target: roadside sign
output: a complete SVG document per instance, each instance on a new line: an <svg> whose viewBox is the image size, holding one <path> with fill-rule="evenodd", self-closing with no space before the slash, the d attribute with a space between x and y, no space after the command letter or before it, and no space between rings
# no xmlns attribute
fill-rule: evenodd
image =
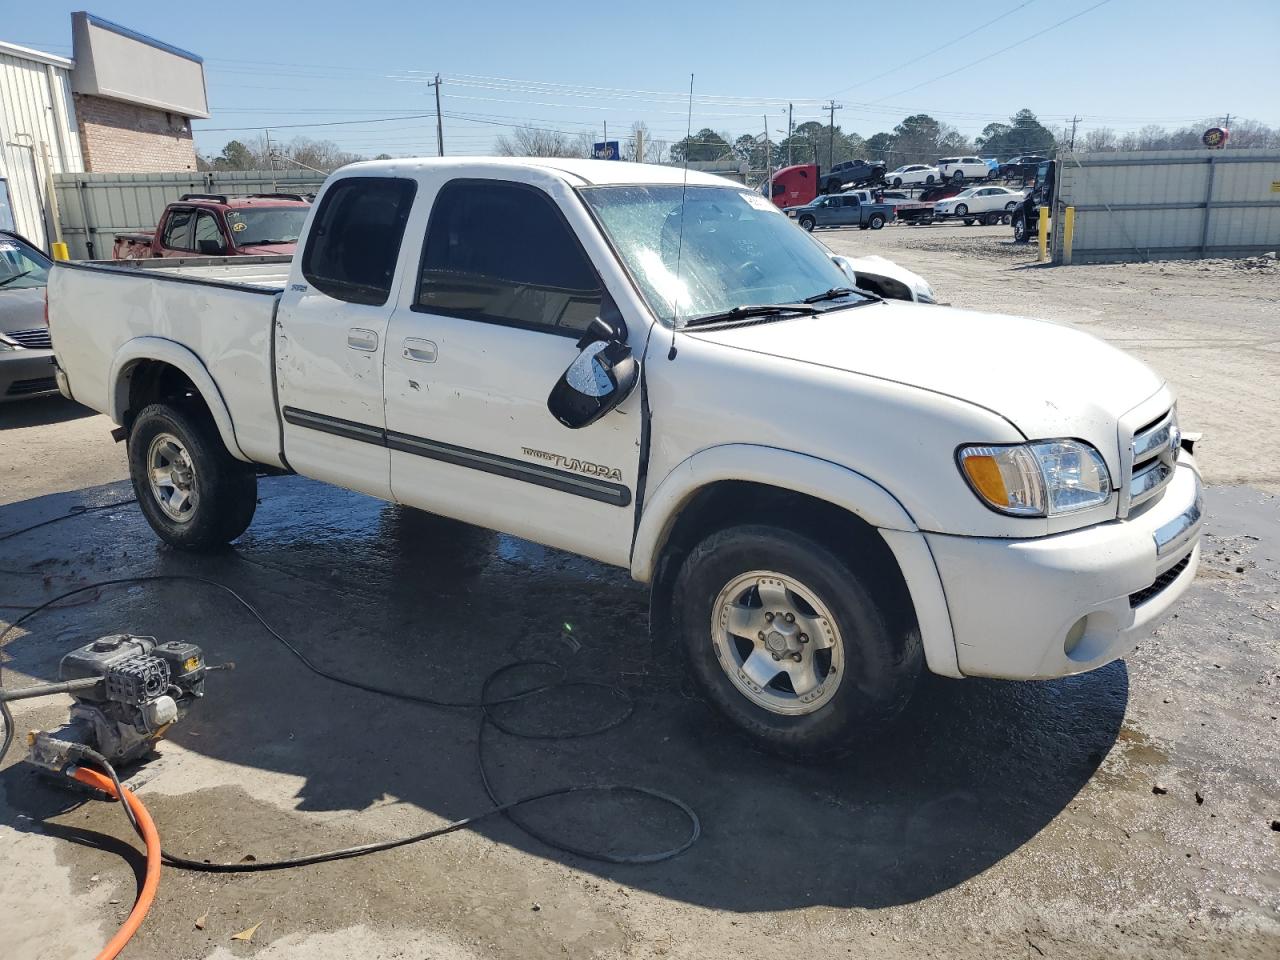
<svg viewBox="0 0 1280 960"><path fill-rule="evenodd" d="M1202 143L1207 147L1211 149L1216 149L1224 147L1229 137L1229 131L1221 127L1213 127L1206 130L1202 136Z"/></svg>
<svg viewBox="0 0 1280 960"><path fill-rule="evenodd" d="M593 155L595 159L610 160L621 160L619 144L618 140L598 142L593 144Z"/></svg>

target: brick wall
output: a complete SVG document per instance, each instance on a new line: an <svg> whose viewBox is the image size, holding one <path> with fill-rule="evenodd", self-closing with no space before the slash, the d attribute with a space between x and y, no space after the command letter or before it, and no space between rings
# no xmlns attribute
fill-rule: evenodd
<svg viewBox="0 0 1280 960"><path fill-rule="evenodd" d="M77 122L86 172L164 172L196 169L196 156L188 118L151 108L77 93L74 97Z"/></svg>

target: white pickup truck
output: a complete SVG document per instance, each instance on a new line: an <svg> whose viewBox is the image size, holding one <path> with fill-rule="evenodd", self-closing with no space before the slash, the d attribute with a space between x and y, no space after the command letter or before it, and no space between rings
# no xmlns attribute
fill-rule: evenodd
<svg viewBox="0 0 1280 960"><path fill-rule="evenodd" d="M601 161L449 159L361 162L331 175L310 214L300 253L290 262L154 270L76 263L55 266L49 286L50 319L61 390L119 423L140 505L158 535L175 546L197 548L228 543L250 524L260 470L289 471L623 566L652 589L654 632L674 639L709 698L764 745L791 758L830 758L881 728L906 702L923 670L951 677L1051 678L1088 670L1125 655L1190 586L1200 557L1201 479L1178 429L1174 393L1149 367L1082 332L1045 322L883 299L864 293L829 252L760 196L717 178L671 168Z"/></svg>

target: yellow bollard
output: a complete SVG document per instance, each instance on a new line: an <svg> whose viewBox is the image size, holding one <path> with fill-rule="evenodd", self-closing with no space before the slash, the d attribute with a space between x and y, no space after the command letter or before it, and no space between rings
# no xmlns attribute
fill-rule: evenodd
<svg viewBox="0 0 1280 960"><path fill-rule="evenodd" d="M1074 230L1075 214L1074 206L1065 207L1062 258L1063 265L1070 265L1072 261L1072 250Z"/></svg>
<svg viewBox="0 0 1280 960"><path fill-rule="evenodd" d="M65 242L52 242L51 249L53 259L61 261L66 261L70 260L68 247Z"/></svg>
<svg viewBox="0 0 1280 960"><path fill-rule="evenodd" d="M1047 207L1042 206L1038 218L1038 233L1039 249L1038 262L1045 262L1047 259L1047 251L1049 228L1050 227Z"/></svg>

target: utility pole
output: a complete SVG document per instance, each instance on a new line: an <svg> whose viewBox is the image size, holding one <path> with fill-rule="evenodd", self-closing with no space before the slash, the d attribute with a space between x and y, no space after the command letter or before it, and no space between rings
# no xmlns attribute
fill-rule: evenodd
<svg viewBox="0 0 1280 960"><path fill-rule="evenodd" d="M603 141L604 145L603 148L605 155L604 159L608 159L608 147L607 124L607 120L603 120Z"/></svg>
<svg viewBox="0 0 1280 960"><path fill-rule="evenodd" d="M773 180L772 157L771 143L769 133L769 128L767 114L763 114L764 126L765 155L766 175L768 186L768 196L772 200L772 184Z"/></svg>
<svg viewBox="0 0 1280 960"><path fill-rule="evenodd" d="M793 125L793 104L788 104L788 128L787 151L787 163L789 167L792 163L792 149Z"/></svg>
<svg viewBox="0 0 1280 960"><path fill-rule="evenodd" d="M433 81L427 84L434 88L436 108L436 115L438 156L443 157L443 138L440 93L441 79L439 73L436 73Z"/></svg>
<svg viewBox="0 0 1280 960"><path fill-rule="evenodd" d="M1070 151L1074 152L1075 148L1075 142L1077 126L1081 118L1073 115L1069 147Z"/></svg>
<svg viewBox="0 0 1280 960"><path fill-rule="evenodd" d="M833 153L834 155L834 114L837 109L843 109L843 105L837 105L833 98L829 104L828 108L830 113L829 136L829 145L828 170L834 165Z"/></svg>
<svg viewBox="0 0 1280 960"><path fill-rule="evenodd" d="M269 128L264 128L268 161L269 161L270 167L272 174L272 191L277 192L276 165L275 157L271 142L270 132Z"/></svg>
<svg viewBox="0 0 1280 960"><path fill-rule="evenodd" d="M1227 113L1224 118L1223 123L1223 129L1229 132L1229 126L1231 118L1230 113ZM1223 142L1222 147L1224 150L1228 147L1229 139Z"/></svg>

